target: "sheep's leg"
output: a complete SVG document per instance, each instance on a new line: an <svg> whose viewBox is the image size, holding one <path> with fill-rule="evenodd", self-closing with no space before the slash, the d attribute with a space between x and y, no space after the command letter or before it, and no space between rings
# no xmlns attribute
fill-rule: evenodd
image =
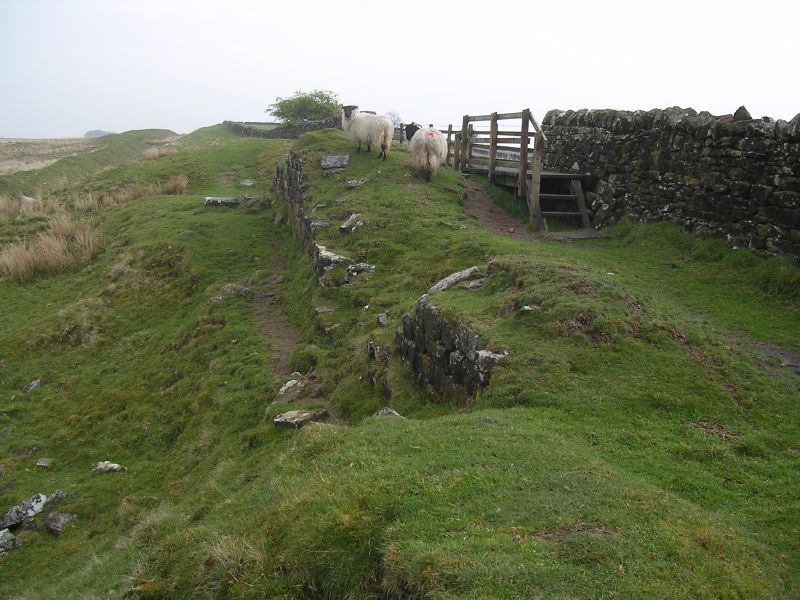
<svg viewBox="0 0 800 600"><path fill-rule="evenodd" d="M367 143L367 152L371 152L371 147L370 143Z"/></svg>
<svg viewBox="0 0 800 600"><path fill-rule="evenodd" d="M360 152L361 150L361 142L359 141L357 149L357 152Z"/></svg>

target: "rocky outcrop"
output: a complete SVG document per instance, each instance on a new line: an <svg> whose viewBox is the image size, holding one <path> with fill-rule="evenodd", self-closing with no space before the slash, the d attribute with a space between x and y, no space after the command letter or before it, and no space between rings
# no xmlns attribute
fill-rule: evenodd
<svg viewBox="0 0 800 600"><path fill-rule="evenodd" d="M732 245L751 247L773 253L784 252L800 256L800 114L791 120L753 119L742 106L734 115L718 116L675 107L670 109L632 112L609 110L549 111L542 124L549 142L544 147L543 166L545 170L586 173L594 176L587 189L586 196L597 226L613 224L625 215L642 222L665 220L677 223L689 230L712 232L726 237Z"/></svg>
<svg viewBox="0 0 800 600"><path fill-rule="evenodd" d="M506 356L505 352L497 353L487 350L482 338L465 325L449 321L425 294L419 299L414 314L404 314L402 326L396 333L395 338L397 349L401 357L410 364L416 373L419 384L423 386L430 385L448 401L463 401L488 384L493 367Z"/></svg>

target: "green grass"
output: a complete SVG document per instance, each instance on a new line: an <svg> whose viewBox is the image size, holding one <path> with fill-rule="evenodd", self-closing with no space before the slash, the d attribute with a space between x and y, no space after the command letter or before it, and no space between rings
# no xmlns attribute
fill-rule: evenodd
<svg viewBox="0 0 800 600"><path fill-rule="evenodd" d="M61 487L70 493L63 506L77 513L77 522L56 539L41 531L21 531L24 547L0 559L0 595L18 598L136 597L141 598L759 598L796 597L800 588L798 533L798 378L753 347L760 341L800 351L796 263L725 249L721 242L689 236L670 226L620 225L607 240L532 243L496 236L462 213L463 184L452 169L441 170L429 185L412 173L405 148L395 145L385 163L355 149L340 131L313 132L293 145L308 157L307 209L330 224L318 237L330 249L377 267L348 285L319 287L306 255L280 221L283 211L203 208L202 195L263 193L288 142L233 138L215 126L183 137L170 157L121 165L60 193L65 197L185 174L190 184L185 196L149 196L92 214L106 249L87 266L22 285L1 280L0 429L11 426L12 435L0 438L1 487L0 506ZM411 369L392 355L387 364L368 363L364 347L370 339L389 349L401 317L437 279L475 263L490 274L483 290L434 293L431 300L451 318L471 324L493 348L511 352L493 374L491 385L466 406L450 405L414 384ZM270 341L260 338L249 300L208 301L227 282L263 288L278 274L285 280L275 301L303 336L289 367L313 373L320 397L270 406L280 379L270 370ZM342 425L312 425L298 432L274 430L270 418L285 409L326 405ZM351 153L347 171L324 177L319 155ZM344 236L336 226L353 212L362 212L366 227ZM104 458L127 465L126 473L96 474L90 468ZM369 416L388 402L408 418L393 420ZM33 467L41 455L57 460L50 470ZM32 459L14 455L14 449L39 447ZM347 190L344 180L367 177L366 185ZM538 310L518 318L512 308L526 304ZM21 388L38 377L43 386L25 395ZM380 312L391 315L389 328L375 323ZM240 187L242 177L256 180L255 191ZM333 284L342 273L334 269L322 279ZM314 315L318 306L334 307L336 312Z"/></svg>

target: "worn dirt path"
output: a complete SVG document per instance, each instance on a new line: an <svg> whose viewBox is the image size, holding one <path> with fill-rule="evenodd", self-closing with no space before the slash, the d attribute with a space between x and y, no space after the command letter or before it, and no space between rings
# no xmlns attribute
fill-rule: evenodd
<svg viewBox="0 0 800 600"><path fill-rule="evenodd" d="M256 292L253 307L257 318L256 322L257 330L261 337L271 345L271 366L274 373L279 376L289 374L288 362L292 352L300 339L300 335L297 329L290 325L282 310L280 299L280 285L283 281L287 266L280 237L276 236L273 239L273 260L272 267L275 273L269 278L267 288Z"/></svg>
<svg viewBox="0 0 800 600"><path fill-rule="evenodd" d="M476 217L483 226L496 233L512 238L532 241L537 240L535 236L527 230L524 224L501 208L497 206L481 184L472 179L469 175L464 175L463 179L467 190L467 195L464 201L464 209L466 214Z"/></svg>

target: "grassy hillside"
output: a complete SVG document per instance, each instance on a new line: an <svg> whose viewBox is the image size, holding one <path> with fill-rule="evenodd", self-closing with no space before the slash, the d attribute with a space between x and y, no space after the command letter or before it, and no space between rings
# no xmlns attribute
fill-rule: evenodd
<svg viewBox="0 0 800 600"><path fill-rule="evenodd" d="M105 247L93 260L22 284L1 279L0 430L0 507L10 506L36 492L68 491L58 508L76 513L76 521L57 538L40 529L18 531L23 546L0 559L0 596L16 598L601 598L795 598L800 588L798 534L798 378L767 353L781 348L800 352L799 269L790 261L756 257L661 226L619 226L611 239L568 243L519 241L492 234L462 212L463 183L451 170L441 171L430 185L411 174L405 149L395 147L385 163L354 149L339 131L315 132L293 144L309 158L308 210L332 226L319 232L320 244L377 267L345 287L318 286L308 258L285 228L282 207L226 210L202 207L202 195L254 193L239 182L253 178L263 193L289 141L232 138L216 127L183 137L172 156L115 167L53 196L78 218L91 219ZM449 317L470 324L493 348L509 350L485 391L467 405L451 405L415 385L410 368L393 356L384 367L368 363L364 349L369 339L389 348L401 317L437 279L475 263L490 275L483 289L442 291L430 297ZM176 174L189 178L185 195L144 195L112 206L76 209L75 198L165 181ZM293 431L275 430L271 417L297 407L326 407L332 422ZM271 403L287 375L278 366L278 353L308 378L310 393L295 402ZM317 157L325 153L352 154L347 172L323 177ZM2 225L6 238L32 236L41 226L21 218ZM363 213L366 227L345 237L336 226L353 211ZM247 285L253 297L214 299L228 283ZM289 346L274 324L283 313L301 341ZM98 474L91 467L103 459L125 464L127 472ZM387 402L407 419L370 417ZM368 177L362 187L346 189L344 180ZM55 459L50 469L34 467L40 456ZM390 327L378 327L376 316L389 313ZM516 317L521 305L535 306L535 312ZM36 378L41 386L22 392Z"/></svg>
<svg viewBox="0 0 800 600"><path fill-rule="evenodd" d="M0 177L0 195L17 195L22 194L34 197L73 187L98 173L121 164L140 159L143 151L154 147L153 142L160 143L177 137L173 131L159 129L130 131L120 134L111 134L104 137L86 141L86 149L73 156L69 156L39 170L18 172ZM226 136L222 126L212 128L220 133L217 137Z"/></svg>

